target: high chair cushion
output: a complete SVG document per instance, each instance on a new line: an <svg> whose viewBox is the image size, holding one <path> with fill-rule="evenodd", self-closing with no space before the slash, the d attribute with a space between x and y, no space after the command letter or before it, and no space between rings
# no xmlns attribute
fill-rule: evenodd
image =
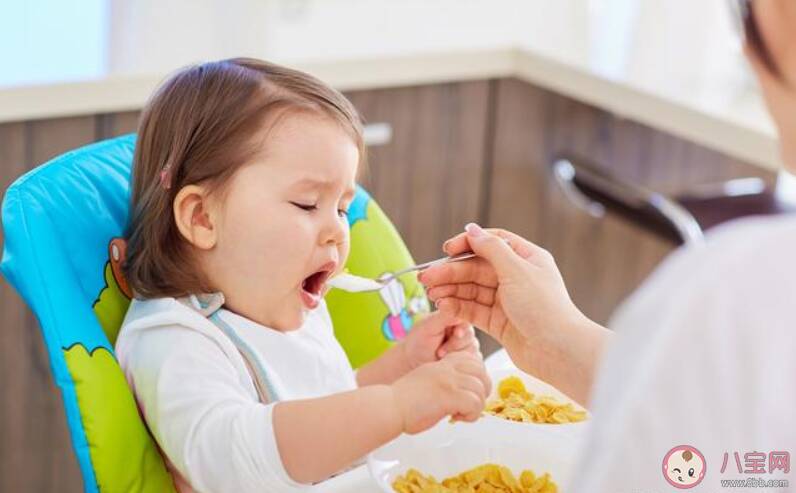
<svg viewBox="0 0 796 493"><path fill-rule="evenodd" d="M140 416L134 399L114 355L113 346L130 300L130 292L120 270L126 247L121 237L128 218L129 180L136 136L127 135L73 150L23 175L5 193L2 210L4 246L0 270L25 300L38 319L49 357L53 379L61 391L72 442L80 466L86 491L162 492L175 491L164 461ZM332 291L326 296L337 336L355 367L373 359L409 330L415 317L429 308L423 290L413 274L398 280L377 293L355 294ZM352 273L374 277L410 265L413 261L395 228L370 196L359 187L350 211L351 251L346 268Z"/></svg>
<svg viewBox="0 0 796 493"><path fill-rule="evenodd" d="M429 305L424 289L417 279L415 272L391 281L379 291L353 294L333 289L327 294L326 299L335 329L335 335L345 350L353 366L357 368L377 357L393 343L405 337L416 319L429 311ZM396 229L379 206L362 187L358 187L355 197L349 209L350 240L351 244L350 253L345 267L350 274L371 278L377 278L413 265L414 261Z"/></svg>

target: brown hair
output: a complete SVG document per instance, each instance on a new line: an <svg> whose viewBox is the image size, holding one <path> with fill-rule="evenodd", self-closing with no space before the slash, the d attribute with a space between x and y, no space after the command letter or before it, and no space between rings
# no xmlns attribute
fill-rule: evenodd
<svg viewBox="0 0 796 493"><path fill-rule="evenodd" d="M337 122L351 135L359 149L360 165L366 160L361 120L353 105L341 94L316 78L302 72L255 59L239 58L201 64L183 69L168 79L154 94L142 112L139 124L133 164L130 218L125 237L128 242L123 274L136 296L146 298L170 296L177 297L192 293L211 292L213 288L194 264L189 246L179 232L174 219L172 205L177 192L186 185L202 183L213 193L222 192L233 174L259 151L256 140L268 119L277 119L290 111L309 111Z"/></svg>

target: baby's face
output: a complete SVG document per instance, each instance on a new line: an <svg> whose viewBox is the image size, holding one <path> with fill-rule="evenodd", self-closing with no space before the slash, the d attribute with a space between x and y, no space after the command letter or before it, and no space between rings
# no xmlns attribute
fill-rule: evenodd
<svg viewBox="0 0 796 493"><path fill-rule="evenodd" d="M317 115L296 113L283 117L263 141L264 153L235 173L219 214L217 244L212 253L211 275L224 293L229 309L276 330L293 330L301 326L308 311L316 307L327 290L325 280L342 269L349 251L349 230L346 214L354 195L359 153L355 142L338 123Z"/></svg>

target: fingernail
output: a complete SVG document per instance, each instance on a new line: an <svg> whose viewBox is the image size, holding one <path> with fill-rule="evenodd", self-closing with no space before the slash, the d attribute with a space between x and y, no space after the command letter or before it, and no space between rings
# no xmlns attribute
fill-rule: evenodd
<svg viewBox="0 0 796 493"><path fill-rule="evenodd" d="M438 356L439 358L443 358L445 356L446 352L444 349L440 349L438 352Z"/></svg>
<svg viewBox="0 0 796 493"><path fill-rule="evenodd" d="M483 234L483 230L482 229L478 224L474 223L469 223L465 226L465 230L469 236L474 237L478 237L482 235Z"/></svg>
<svg viewBox="0 0 796 493"><path fill-rule="evenodd" d="M442 246L442 250L445 252L447 252L448 246L449 246L451 241L450 240L446 240L443 244Z"/></svg>
<svg viewBox="0 0 796 493"><path fill-rule="evenodd" d="M417 277L418 281L423 282L423 276L425 272L426 271L420 271L417 275Z"/></svg>

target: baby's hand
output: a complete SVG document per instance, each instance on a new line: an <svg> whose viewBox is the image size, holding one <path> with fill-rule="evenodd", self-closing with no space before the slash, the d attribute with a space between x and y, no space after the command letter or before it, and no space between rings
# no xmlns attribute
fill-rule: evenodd
<svg viewBox="0 0 796 493"><path fill-rule="evenodd" d="M466 352L454 352L439 361L424 364L403 376L391 385L396 407L402 419L404 432L412 434L421 432L431 427L444 417L450 416L456 420L473 422L478 419L484 408L486 399L491 389L491 381L486 372L482 358Z"/></svg>
<svg viewBox="0 0 796 493"><path fill-rule="evenodd" d="M425 363L436 361L442 358L447 354L457 352L466 352L481 357L478 340L472 326L461 320L438 311L428 315L418 322L414 326L402 343L406 358L410 368L415 368Z"/></svg>

